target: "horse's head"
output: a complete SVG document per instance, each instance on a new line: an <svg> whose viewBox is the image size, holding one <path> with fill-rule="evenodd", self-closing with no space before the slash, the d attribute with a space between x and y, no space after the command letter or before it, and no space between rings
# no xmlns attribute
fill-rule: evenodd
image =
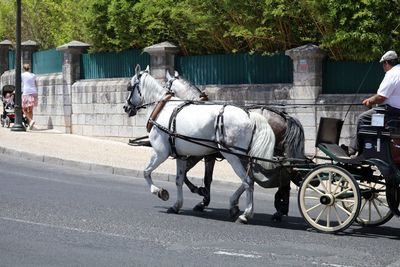
<svg viewBox="0 0 400 267"><path fill-rule="evenodd" d="M127 98L126 99L124 107L123 107L125 112L127 113L129 117L134 116L136 115L138 110L143 107L143 103L144 101L141 89L140 82L143 75L147 75L148 73L148 68L144 71L140 71L140 66L138 65L135 70L135 74L132 78L130 82L128 83L127 90L129 93Z"/></svg>
<svg viewBox="0 0 400 267"><path fill-rule="evenodd" d="M166 77L167 81L166 83L167 89L171 91L179 98L187 100L199 100L203 101L208 100L208 98L206 94L197 87L188 81L180 77L178 72L176 70L173 77L167 70Z"/></svg>

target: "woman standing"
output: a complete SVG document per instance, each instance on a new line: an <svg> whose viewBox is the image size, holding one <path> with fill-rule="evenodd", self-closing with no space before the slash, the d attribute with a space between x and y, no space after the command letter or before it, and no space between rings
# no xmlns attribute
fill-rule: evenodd
<svg viewBox="0 0 400 267"><path fill-rule="evenodd" d="M23 87L22 94L22 108L26 118L29 125L29 129L32 129L35 122L33 119L33 107L36 107L38 104L38 99L36 79L36 75L30 72L30 65L28 64L24 64L23 67L23 71L24 71L21 75L21 79Z"/></svg>

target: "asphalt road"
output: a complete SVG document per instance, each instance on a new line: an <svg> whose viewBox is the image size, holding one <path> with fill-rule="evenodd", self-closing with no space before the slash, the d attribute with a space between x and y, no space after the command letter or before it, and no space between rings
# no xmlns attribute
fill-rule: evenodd
<svg viewBox="0 0 400 267"><path fill-rule="evenodd" d="M290 216L281 223L273 223L270 219L273 209L272 201L274 190L256 189L255 206L256 215L249 225L239 225L231 222L227 215L228 199L235 188L231 185L213 185L211 206L203 214L190 210L201 199L186 190L184 208L181 214L167 214L166 209L173 204L175 189L174 183L155 181L160 185L168 189L171 197L169 201L163 202L149 193L143 179L138 178L103 174L13 158L3 155L0 159L0 266L332 266L336 267L353 266L400 266L399 250L400 228L399 218L394 218L384 226L373 228L364 228L354 225L343 233L335 235L318 233L309 229L299 214L294 190L292 199Z"/></svg>

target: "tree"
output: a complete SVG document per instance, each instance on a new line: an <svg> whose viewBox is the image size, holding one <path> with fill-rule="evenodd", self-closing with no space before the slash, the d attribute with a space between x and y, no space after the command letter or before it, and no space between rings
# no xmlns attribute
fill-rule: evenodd
<svg viewBox="0 0 400 267"><path fill-rule="evenodd" d="M227 0L73 0L23 0L22 35L23 40L31 39L38 42L42 49L53 48L75 39L92 44L92 52L119 51L134 48L141 48L165 41L169 41L179 46L184 55L223 53L261 53L266 54L279 52L308 43L314 43L327 50L330 57L339 60L357 60L365 61L376 60L385 51L391 49L399 51L400 45L399 33L400 29L400 7L395 0L246 0L239 1ZM0 0L0 38L15 40L15 0Z"/></svg>

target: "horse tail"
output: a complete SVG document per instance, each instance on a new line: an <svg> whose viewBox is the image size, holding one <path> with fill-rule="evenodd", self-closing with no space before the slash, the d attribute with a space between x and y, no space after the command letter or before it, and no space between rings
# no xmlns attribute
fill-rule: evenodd
<svg viewBox="0 0 400 267"><path fill-rule="evenodd" d="M285 133L283 142L285 147L285 153L288 158L305 158L305 139L304 130L299 120L295 118L288 116L286 118L287 124L287 128Z"/></svg>
<svg viewBox="0 0 400 267"><path fill-rule="evenodd" d="M249 112L251 121L255 124L255 129L249 153L250 156L255 157L271 160L273 156L275 143L275 136L270 126L265 117L260 114L253 112ZM258 159L257 164L261 165L262 168L267 169L272 169L274 165L270 162L259 160Z"/></svg>

